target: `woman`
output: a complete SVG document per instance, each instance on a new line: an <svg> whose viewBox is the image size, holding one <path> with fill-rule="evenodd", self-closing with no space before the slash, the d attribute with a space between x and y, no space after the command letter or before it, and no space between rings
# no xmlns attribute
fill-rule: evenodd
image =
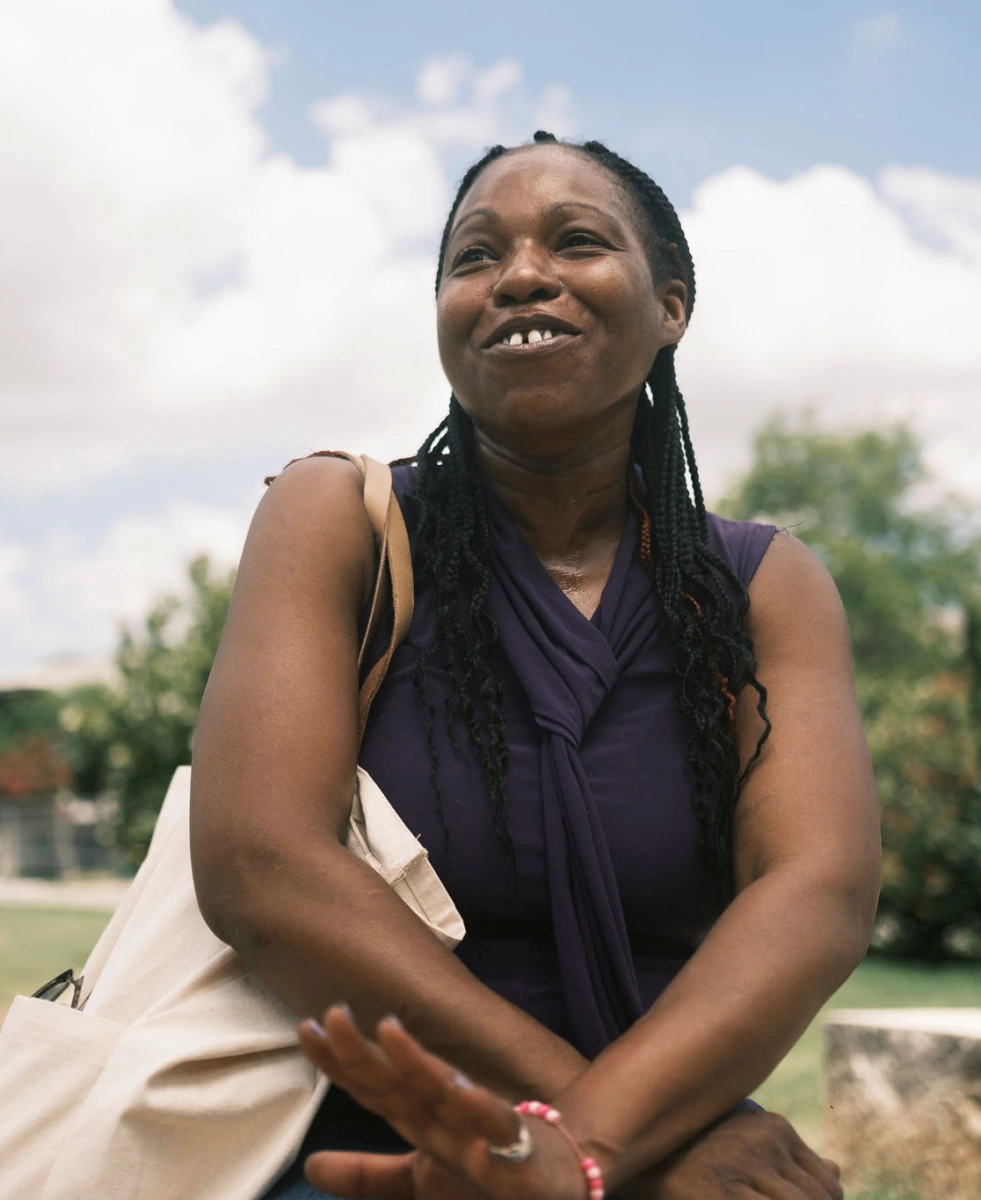
<svg viewBox="0 0 981 1200"><path fill-rule="evenodd" d="M204 917L298 1013L318 1013L343 1000L362 1030L395 1013L406 1030L381 1025L382 1048L365 1043L345 1014L330 1012L325 1039L307 1029L307 1050L347 1091L332 1088L295 1167L269 1196L312 1196L299 1172L305 1153L322 1148L390 1154L406 1147L390 1123L424 1150L413 1157L329 1156L313 1160L316 1182L341 1194L585 1196L578 1159L557 1131L528 1119L534 1155L522 1164L489 1156L486 1143L520 1134L509 1104L530 1098L557 1104L572 1135L598 1162L608 1192L631 1188L648 1197L839 1196L835 1175L780 1120L739 1108L865 953L878 885L878 832L872 781L854 693L847 626L833 583L814 556L786 533L706 516L673 361L694 303L694 266L676 212L649 177L595 141L576 147L538 133L532 146L493 149L465 175L442 238L437 281L438 347L453 392L448 418L394 478L412 536L417 612L372 710L360 760L428 849L469 930L456 955L446 951L366 866L342 848L356 766L356 646L376 567L356 470L320 456L294 464L271 486L253 521L195 740L192 847ZM415 1038L435 1056L418 1065Z"/></svg>

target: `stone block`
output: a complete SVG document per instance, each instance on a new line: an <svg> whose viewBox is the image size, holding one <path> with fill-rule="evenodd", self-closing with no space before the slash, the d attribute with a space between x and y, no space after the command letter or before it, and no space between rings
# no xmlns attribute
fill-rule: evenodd
<svg viewBox="0 0 981 1200"><path fill-rule="evenodd" d="M880 1181L926 1200L981 1200L981 1009L946 1009L833 1010L825 1016L827 1153L841 1164L846 1187Z"/></svg>

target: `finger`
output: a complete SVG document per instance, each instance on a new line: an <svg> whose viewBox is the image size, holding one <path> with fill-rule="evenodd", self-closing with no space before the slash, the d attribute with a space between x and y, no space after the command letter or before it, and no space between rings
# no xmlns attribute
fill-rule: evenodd
<svg viewBox="0 0 981 1200"><path fill-rule="evenodd" d="M465 1079L449 1063L428 1051L393 1017L388 1017L379 1022L377 1029L378 1043L404 1078L409 1081L419 1094L432 1101L440 1101L445 1096L447 1085L458 1079Z"/></svg>
<svg viewBox="0 0 981 1200"><path fill-rule="evenodd" d="M422 1104L383 1051L362 1035L345 1009L339 1006L327 1011L324 1028L309 1020L301 1026L301 1040L305 1048L309 1046L317 1051L311 1056L330 1078L351 1094L359 1103L393 1123L397 1120L429 1120L432 1113Z"/></svg>
<svg viewBox="0 0 981 1200"><path fill-rule="evenodd" d="M333 1037L331 1045L327 1043L325 1031L314 1022L304 1022L300 1030L301 1041L311 1060L360 1104L384 1118L408 1142L427 1151L453 1169L461 1162L461 1138L515 1141L521 1128L509 1105L474 1085L435 1056L428 1055L409 1035L404 1035L423 1060L413 1062L416 1074L407 1079L380 1049L368 1065L358 1056L375 1049L360 1034L345 1012L329 1015ZM330 1046L342 1044L347 1063L342 1063ZM434 1085L427 1072L434 1077L437 1100L432 1100ZM506 1123L501 1120L502 1109Z"/></svg>
<svg viewBox="0 0 981 1200"><path fill-rule="evenodd" d="M332 1081L356 1098L366 1107L372 1107L368 1091L361 1086L354 1073L347 1070L334 1054L327 1041L323 1028L315 1021L309 1020L302 1023L299 1030L300 1044L307 1058Z"/></svg>
<svg viewBox="0 0 981 1200"><path fill-rule="evenodd" d="M757 1192L768 1200L813 1200L812 1194L804 1192L793 1182L772 1171L768 1170L753 1180L753 1186ZM826 1195L821 1194L817 1200L827 1200Z"/></svg>
<svg viewBox="0 0 981 1200"><path fill-rule="evenodd" d="M833 1160L822 1158L814 1152L801 1141L794 1149L792 1156L795 1163L821 1184L832 1200L843 1200L844 1193L840 1183L840 1168Z"/></svg>
<svg viewBox="0 0 981 1200"><path fill-rule="evenodd" d="M345 1070L326 1047L318 1030L305 1023L300 1032L301 1042L308 1058L326 1074L330 1080L348 1093L358 1104L383 1118L406 1140L413 1144L418 1144L418 1123L432 1121L432 1114L428 1107L417 1102L410 1092L406 1095L396 1087L386 1091L364 1087L354 1074Z"/></svg>
<svg viewBox="0 0 981 1200"><path fill-rule="evenodd" d="M299 1036L301 1047L310 1061L332 1080L338 1075L343 1073L343 1068L329 1048L322 1027L312 1019L308 1019L299 1026Z"/></svg>
<svg viewBox="0 0 981 1200"><path fill-rule="evenodd" d="M793 1161L789 1161L782 1167L782 1173L786 1179L797 1187L800 1192L810 1200L842 1200L843 1194L837 1180L827 1178L829 1172L822 1170L821 1177L816 1177L814 1173L803 1168Z"/></svg>
<svg viewBox="0 0 981 1200"><path fill-rule="evenodd" d="M412 1155L375 1155L344 1152L325 1151L316 1153L305 1159L304 1174L309 1183L323 1192L352 1200L414 1200L412 1169Z"/></svg>
<svg viewBox="0 0 981 1200"><path fill-rule="evenodd" d="M398 1077L398 1072L382 1049L363 1035L356 1025L346 1006L336 1005L327 1010L323 1024L328 1048L351 1078L356 1079L364 1088L386 1090Z"/></svg>
<svg viewBox="0 0 981 1200"><path fill-rule="evenodd" d="M465 1132L496 1146L510 1145L518 1140L525 1121L517 1114L509 1103L494 1093L465 1081L465 1085L458 1082L448 1089L444 1100L434 1105L434 1110L446 1127L458 1133Z"/></svg>
<svg viewBox="0 0 981 1200"><path fill-rule="evenodd" d="M492 1144L509 1144L519 1137L521 1126L520 1119L506 1100L475 1084L437 1056L425 1050L397 1021L386 1019L378 1025L379 1042L391 1061L406 1079L429 1104L444 1126L456 1132L484 1138Z"/></svg>

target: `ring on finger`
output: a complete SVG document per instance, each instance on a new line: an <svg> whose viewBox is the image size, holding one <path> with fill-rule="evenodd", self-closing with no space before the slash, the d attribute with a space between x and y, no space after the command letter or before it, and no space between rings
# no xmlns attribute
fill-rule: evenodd
<svg viewBox="0 0 981 1200"><path fill-rule="evenodd" d="M501 1146L487 1145L488 1152L493 1156L505 1162L517 1165L526 1162L533 1152L534 1144L530 1132L526 1124L522 1121L520 1125L519 1134L517 1140L507 1145Z"/></svg>

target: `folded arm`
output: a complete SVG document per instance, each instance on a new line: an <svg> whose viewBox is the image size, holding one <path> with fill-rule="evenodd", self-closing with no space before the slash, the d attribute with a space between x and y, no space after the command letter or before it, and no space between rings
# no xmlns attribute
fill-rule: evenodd
<svg viewBox="0 0 981 1200"><path fill-rule="evenodd" d="M344 847L356 774L357 641L359 617L374 585L375 553L357 468L342 460L318 458L294 464L272 484L256 512L242 556L224 636L205 692L194 742L190 846L200 910L216 934L240 952L267 984L300 1014L320 1014L335 1001L346 1000L365 1029L394 1012L421 1041L480 1081L515 1099L531 1094L554 1095L587 1065L574 1048L478 981L373 871Z"/></svg>
<svg viewBox="0 0 981 1200"><path fill-rule="evenodd" d="M858 964L867 948L879 884L879 830L872 775L856 701L847 622L832 581L818 559L797 540L778 533L751 584L747 627L755 643L759 678L766 688L773 731L740 799L734 832L734 859L737 895L690 961L646 1015L610 1047L555 1101L602 1165L613 1187L661 1160L751 1092L767 1077L823 1004ZM737 708L737 736L744 762L753 753L760 730L755 693L747 690Z"/></svg>

